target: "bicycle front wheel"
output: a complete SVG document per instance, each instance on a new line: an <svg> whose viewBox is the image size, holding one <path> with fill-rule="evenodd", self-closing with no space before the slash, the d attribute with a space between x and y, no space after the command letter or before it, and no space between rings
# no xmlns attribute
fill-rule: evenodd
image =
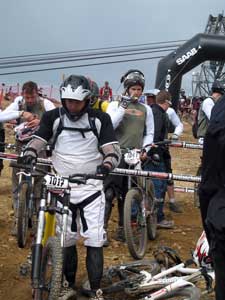
<svg viewBox="0 0 225 300"><path fill-rule="evenodd" d="M50 237L48 240L46 245L43 250L42 260L41 265L39 287L33 291L35 300L57 300L60 294L62 281L63 265L63 252L61 246L60 239L55 237Z"/></svg>
<svg viewBox="0 0 225 300"><path fill-rule="evenodd" d="M160 270L159 264L154 260L141 260L110 267L103 271L103 276L101 282L101 288L104 294L109 294L121 292L124 292L127 287L131 287L134 284L137 291L138 285L136 283L141 275L137 272L143 270L147 271L153 275L157 274ZM91 294L90 284L88 279L85 279L82 285L82 293L87 296L90 296Z"/></svg>
<svg viewBox="0 0 225 300"><path fill-rule="evenodd" d="M129 251L133 258L138 259L142 259L145 254L147 246L147 232L146 217L143 213L142 207L144 204L143 202L144 200L141 193L138 189L132 189L128 191L125 199L124 208L124 228L125 236L127 244Z"/></svg>
<svg viewBox="0 0 225 300"><path fill-rule="evenodd" d="M19 187L18 190L18 197L17 202L18 200L17 220L17 241L19 248L24 248L26 244L28 231L29 213L28 203L29 191L29 187L27 182L22 182Z"/></svg>

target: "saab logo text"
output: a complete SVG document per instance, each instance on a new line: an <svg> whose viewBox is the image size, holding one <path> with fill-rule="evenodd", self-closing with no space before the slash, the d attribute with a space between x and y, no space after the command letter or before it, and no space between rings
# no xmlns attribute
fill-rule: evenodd
<svg viewBox="0 0 225 300"><path fill-rule="evenodd" d="M197 49L196 48L192 48L189 52L188 50L187 53L183 55L179 58L176 60L176 63L179 65L183 64L183 63L191 57L195 55L197 53Z"/></svg>

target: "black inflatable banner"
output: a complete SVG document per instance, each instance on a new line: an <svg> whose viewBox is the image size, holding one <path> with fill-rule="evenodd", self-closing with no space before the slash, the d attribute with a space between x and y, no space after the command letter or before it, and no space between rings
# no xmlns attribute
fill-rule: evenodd
<svg viewBox="0 0 225 300"><path fill-rule="evenodd" d="M155 87L160 90L167 89L171 93L172 97L173 106L176 110L178 103L179 97L179 93L181 86L182 76L189 71L195 67L203 62L208 60L217 61L225 61L225 37L220 35L198 34L191 39L185 43L175 51L174 51L159 61L156 78Z"/></svg>

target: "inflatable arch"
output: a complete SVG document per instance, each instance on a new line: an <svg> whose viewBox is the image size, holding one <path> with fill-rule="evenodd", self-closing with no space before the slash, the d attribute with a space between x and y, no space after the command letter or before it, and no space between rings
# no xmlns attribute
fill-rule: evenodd
<svg viewBox="0 0 225 300"><path fill-rule="evenodd" d="M225 36L204 34L197 34L191 39L185 43L180 47L159 61L156 78L155 87L159 89L166 89L171 93L173 101L173 106L176 110L178 103L179 97L179 93L181 86L182 76L189 71L195 67L203 62L208 60L217 61L225 61Z"/></svg>

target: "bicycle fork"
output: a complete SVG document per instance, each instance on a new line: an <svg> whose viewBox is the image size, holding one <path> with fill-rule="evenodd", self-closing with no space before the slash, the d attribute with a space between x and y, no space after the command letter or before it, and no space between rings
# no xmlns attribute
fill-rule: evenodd
<svg viewBox="0 0 225 300"><path fill-rule="evenodd" d="M39 287L39 283L41 268L41 264L43 248L42 239L44 230L45 222L45 218L46 198L47 192L46 187L44 187L42 193L42 197L40 201L40 205L39 212L38 221L37 232L36 241L32 248L32 270L31 274L32 286L34 289Z"/></svg>

